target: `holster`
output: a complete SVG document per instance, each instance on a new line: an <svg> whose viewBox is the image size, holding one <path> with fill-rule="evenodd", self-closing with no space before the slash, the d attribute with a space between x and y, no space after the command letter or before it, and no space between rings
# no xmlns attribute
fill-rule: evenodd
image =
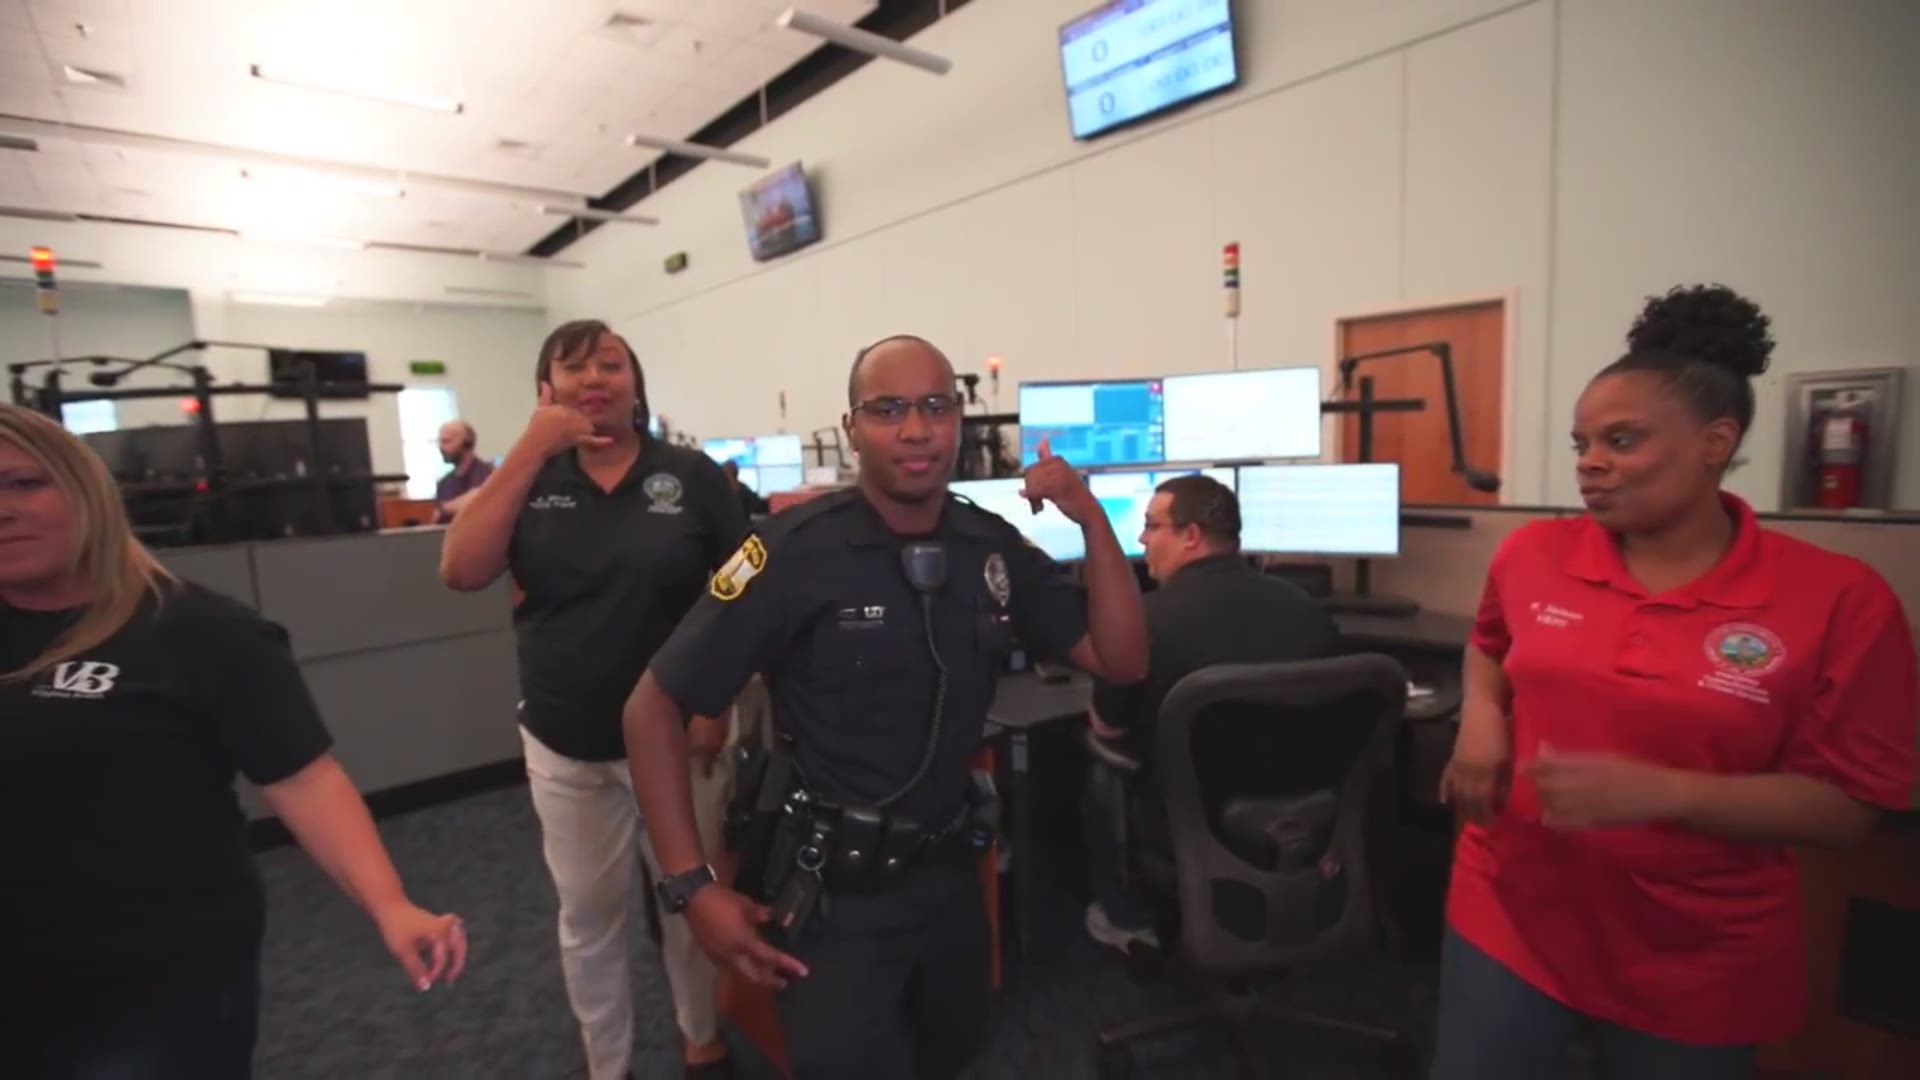
<svg viewBox="0 0 1920 1080"><path fill-rule="evenodd" d="M968 858L991 847L998 832L999 800L990 774L978 770L971 775L966 797L959 811L933 829L890 809L833 803L819 798L805 788L793 759L783 745L736 748L736 784L725 822L726 845L736 858L735 890L771 907L770 937L786 945L802 934L833 892L885 892L912 867Z"/></svg>

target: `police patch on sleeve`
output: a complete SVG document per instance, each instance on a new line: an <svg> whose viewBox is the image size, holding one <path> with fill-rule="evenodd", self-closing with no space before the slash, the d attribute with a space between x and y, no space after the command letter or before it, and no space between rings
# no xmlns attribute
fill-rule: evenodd
<svg viewBox="0 0 1920 1080"><path fill-rule="evenodd" d="M711 595L722 601L732 601L742 594L749 582L761 572L767 562L767 551L757 536L749 536L740 548L713 576L710 587Z"/></svg>
<svg viewBox="0 0 1920 1080"><path fill-rule="evenodd" d="M1005 561L998 551L989 554L984 564L984 578L989 593L999 607L1005 608L1010 601L1011 583Z"/></svg>

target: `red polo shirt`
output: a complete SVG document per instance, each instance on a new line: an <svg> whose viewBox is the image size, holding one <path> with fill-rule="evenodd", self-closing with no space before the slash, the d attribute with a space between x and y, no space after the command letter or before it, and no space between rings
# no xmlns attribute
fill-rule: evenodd
<svg viewBox="0 0 1920 1080"><path fill-rule="evenodd" d="M1738 527L1733 545L1712 571L1686 587L1652 598L1628 574L1614 537L1588 517L1538 522L1511 535L1492 562L1472 643L1502 664L1512 689L1513 761L1526 763L1545 741L1557 750L1612 753L1679 768L1738 774L1789 772L1820 777L1866 803L1901 810L1911 806L1916 777L1916 660L1908 621L1887 583L1863 563L1761 528L1745 502L1722 496ZM1534 786L1516 775L1506 808L1489 827L1468 826L1458 838L1448 917L1459 934L1546 994L1583 1013L1664 1038L1705 1045L1761 1043L1793 1032L1803 1020L1806 975L1797 871L1790 849L1724 840L1664 824L1565 833L1543 827Z"/></svg>

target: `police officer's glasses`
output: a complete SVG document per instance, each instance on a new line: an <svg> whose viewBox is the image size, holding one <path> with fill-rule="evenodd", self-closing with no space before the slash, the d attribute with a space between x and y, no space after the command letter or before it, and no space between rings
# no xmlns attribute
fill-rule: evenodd
<svg viewBox="0 0 1920 1080"><path fill-rule="evenodd" d="M943 421L959 413L963 406L963 399L958 393L932 393L917 398L887 397L876 398L854 405L853 411L863 413L883 424L892 425L903 422L911 411L917 408L923 417L930 422Z"/></svg>

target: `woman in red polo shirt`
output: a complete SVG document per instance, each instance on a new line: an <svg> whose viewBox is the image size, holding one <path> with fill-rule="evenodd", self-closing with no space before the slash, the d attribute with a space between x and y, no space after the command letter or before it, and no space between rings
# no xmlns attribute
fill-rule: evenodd
<svg viewBox="0 0 1920 1080"><path fill-rule="evenodd" d="M1886 582L1861 563L1759 527L1749 505L1718 488L1755 413L1750 379L1768 366L1768 319L1750 302L1719 286L1679 289L1651 301L1628 337L1629 352L1591 381L1576 406L1573 433L1586 517L1538 522L1513 534L1493 559L1465 665L1466 705L1442 795L1469 818L1456 846L1432 1080L1502 1080L1560 1075L1567 1043L1583 1028L1596 1035L1604 1077L1637 1080L1747 1078L1757 1045L1793 1032L1803 1019L1805 977L1799 889L1791 845L1844 845L1867 833L1881 808L1909 808L1916 780L1916 664L1908 621Z"/></svg>

